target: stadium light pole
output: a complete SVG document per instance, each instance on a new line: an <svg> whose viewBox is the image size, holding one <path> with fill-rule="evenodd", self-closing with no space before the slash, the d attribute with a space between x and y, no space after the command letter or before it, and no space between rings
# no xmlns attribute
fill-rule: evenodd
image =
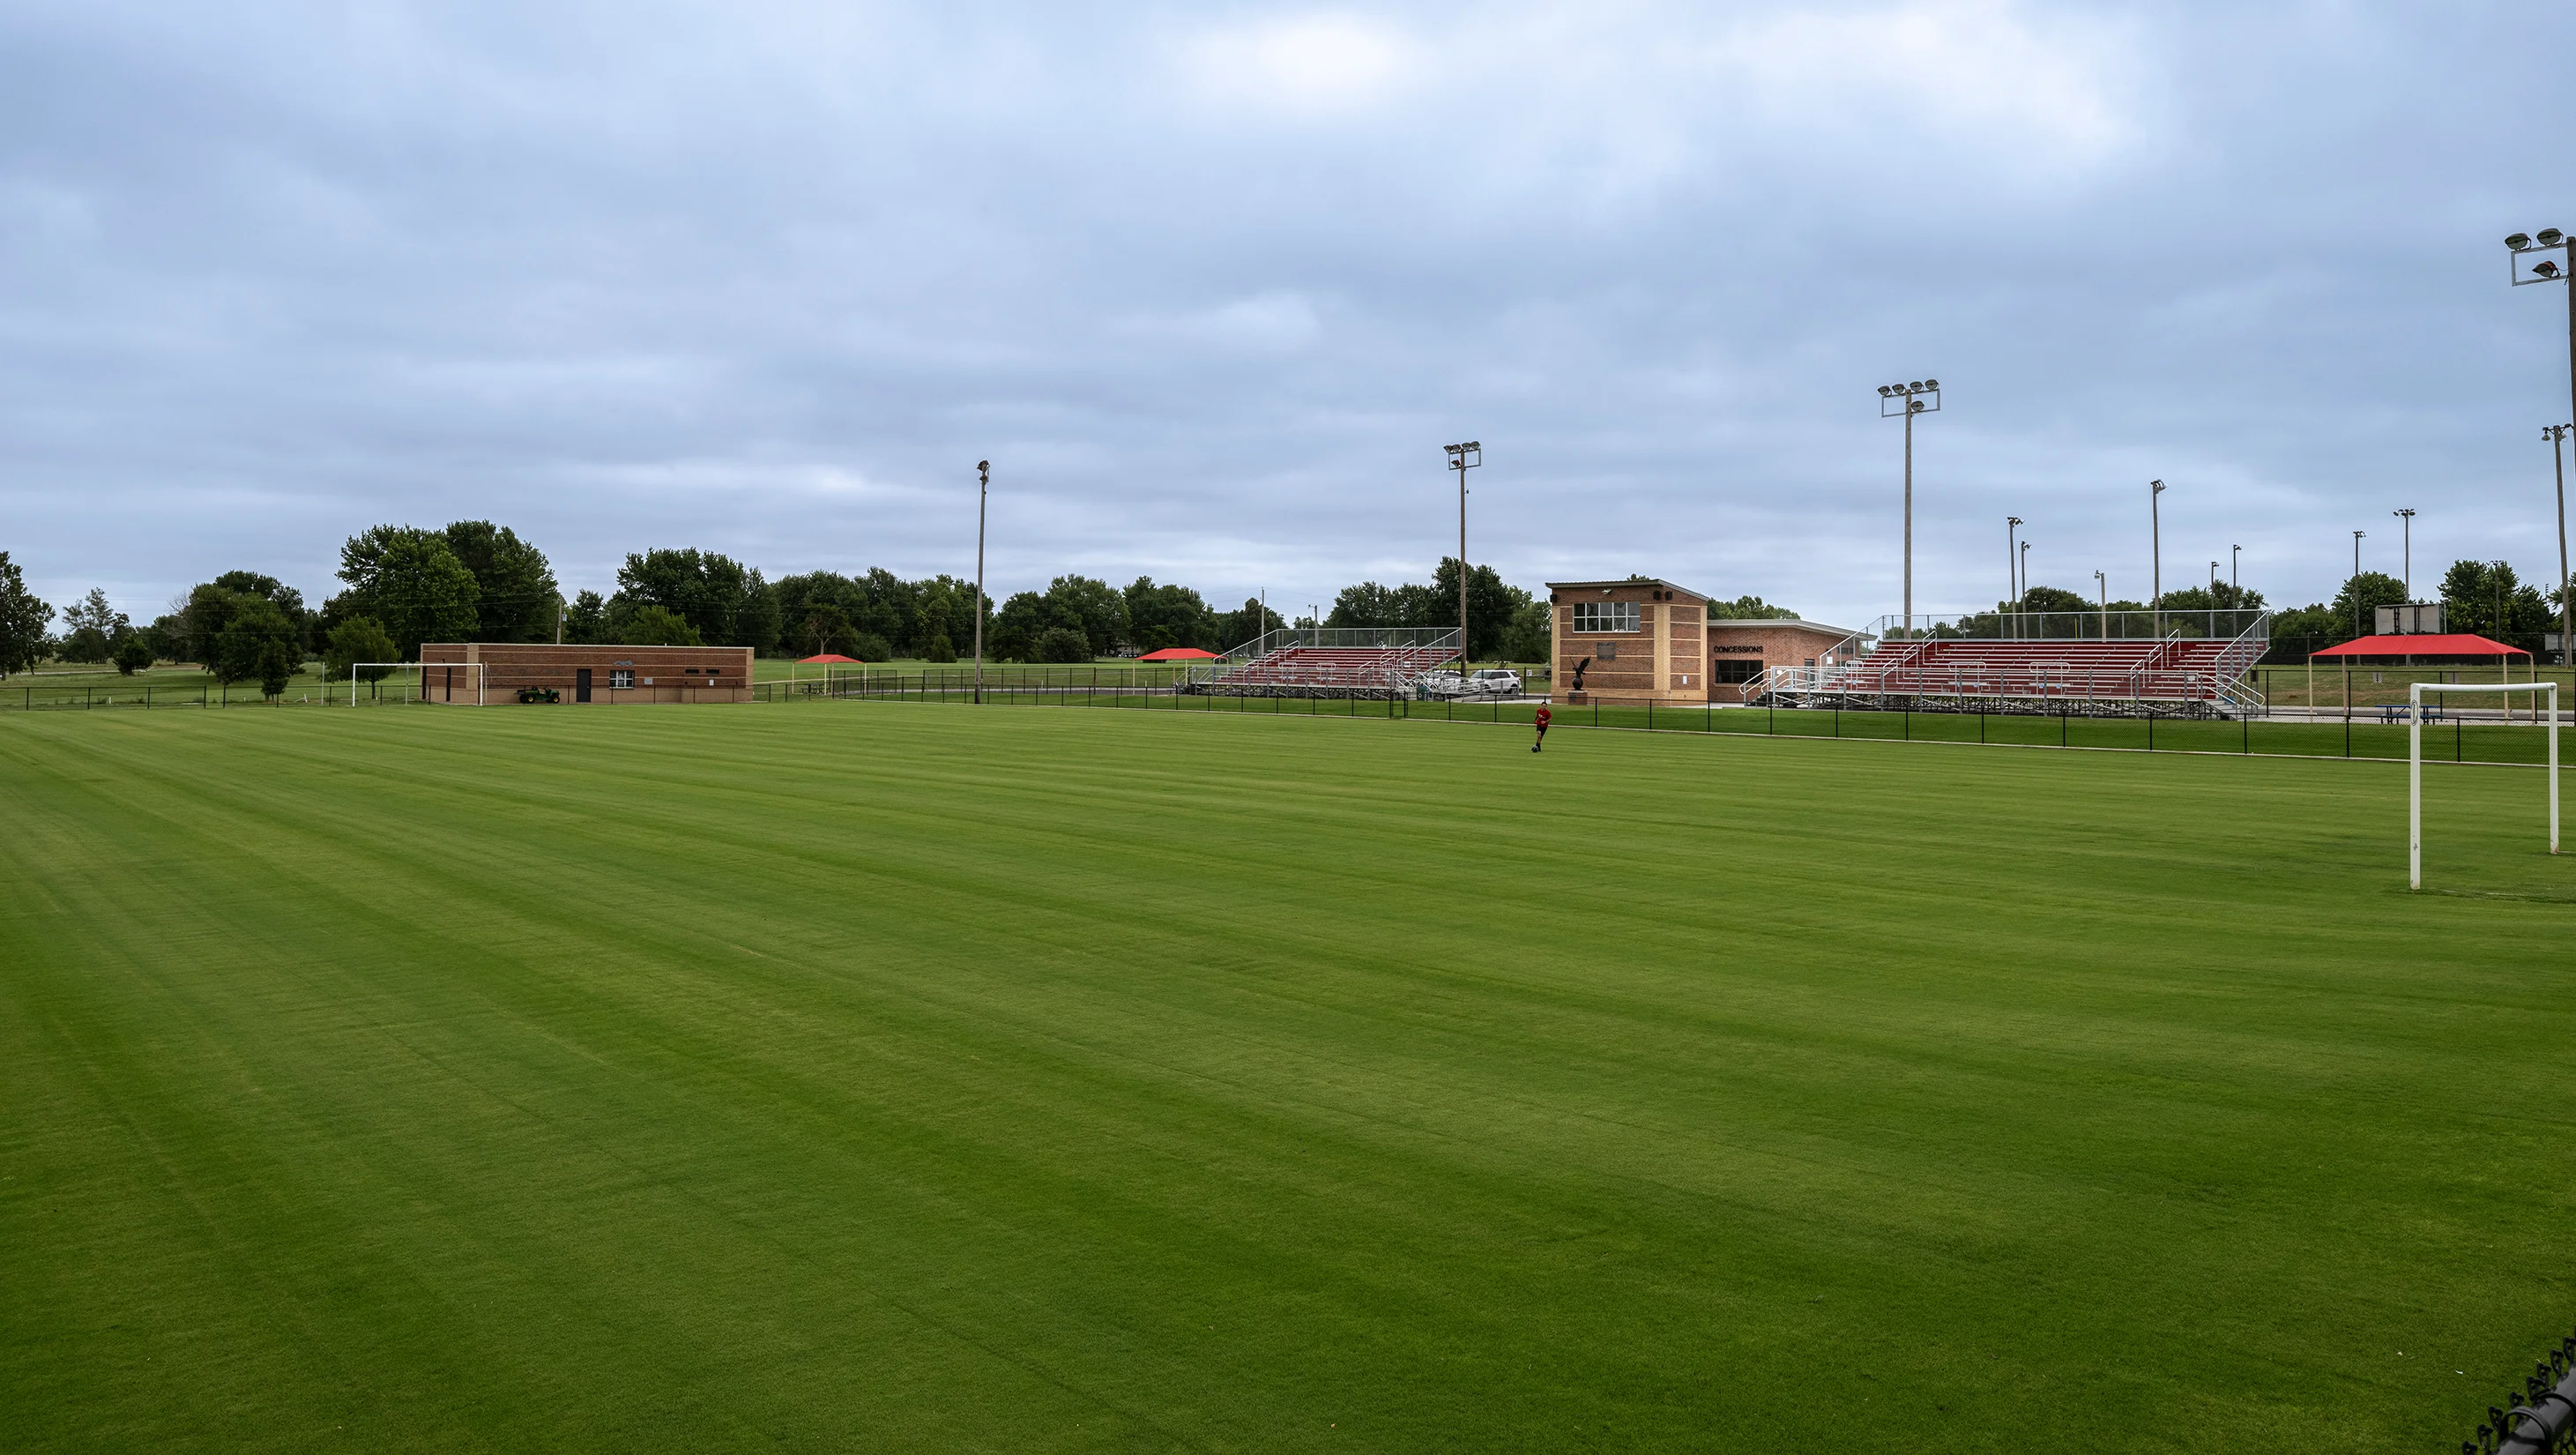
<svg viewBox="0 0 2576 1455"><path fill-rule="evenodd" d="M2351 589L2354 597L2355 620L2356 624L2355 637L2363 635L2360 623L2361 615L2360 589L2358 583L2358 578L2361 572L2360 561L2360 544L2366 533L2356 528L2352 533L2354 540L2354 560Z"/></svg>
<svg viewBox="0 0 2576 1455"><path fill-rule="evenodd" d="M1468 577L1466 542L1468 492L1466 470L1481 466L1481 445L1477 440L1444 446L1451 468L1457 472L1459 492L1459 640L1458 649L1462 686L1467 672L1468 633L1467 628Z"/></svg>
<svg viewBox="0 0 2576 1455"><path fill-rule="evenodd" d="M2102 636L2104 640L2108 641L2107 620L2107 580L2104 572L2097 569L2092 573L2096 576Z"/></svg>
<svg viewBox="0 0 2576 1455"><path fill-rule="evenodd" d="M2411 508L2392 510L2392 515L2401 519L2403 534L2401 580L2408 602L2412 603L2411 580L2411 521L2417 512Z"/></svg>
<svg viewBox="0 0 2576 1455"><path fill-rule="evenodd" d="M1904 384L1883 385L1879 389L1882 419L1901 413L1904 419L1903 569L1903 611L1906 633L1910 638L1912 615L1912 437L1914 416L1919 413L1938 412L1941 407L1939 382L1936 378Z"/></svg>
<svg viewBox="0 0 2576 1455"><path fill-rule="evenodd" d="M2154 633L2158 639L2162 638L2160 567L2160 496L2167 488L2164 482L2159 479L2150 481L2151 503L2151 606Z"/></svg>
<svg viewBox="0 0 2576 1455"><path fill-rule="evenodd" d="M2231 589L2236 594L2238 607L2242 606L2241 578L2240 569L2242 544L2231 545L2230 569L2231 573Z"/></svg>
<svg viewBox="0 0 2576 1455"><path fill-rule="evenodd" d="M2509 280L2514 286L2550 282L2567 286L2569 345L2569 383L2571 407L2576 407L2576 284L2570 284L2570 271L2576 271L2576 242L2555 227L2547 227L2530 237L2516 231L2504 240L2509 252ZM2576 610L2569 601L2565 538L2562 464L2559 507L2559 528L2562 561L2558 591L2561 601L2561 655L2575 661L2576 645ZM2557 260L2531 255L2558 252Z"/></svg>
<svg viewBox="0 0 2576 1455"><path fill-rule="evenodd" d="M2028 553L2032 543L2025 539L2019 544L2020 570L2020 583L2022 590L2022 596L2026 600L2029 588Z"/></svg>
<svg viewBox="0 0 2576 1455"><path fill-rule="evenodd" d="M2544 435L2553 443L2553 462L2556 473L2557 493L2558 540L2561 563L2559 592L2561 603L2562 629L2560 636L2561 666L2576 659L2576 612L2576 592L2571 594L2565 521L2564 488L2564 453L2561 443L2576 425L2544 426Z"/></svg>
<svg viewBox="0 0 2576 1455"><path fill-rule="evenodd" d="M986 506L989 487L989 461L978 461L979 479L978 535L974 646L974 702L980 706L983 686L983 639Z"/></svg>
<svg viewBox="0 0 2576 1455"><path fill-rule="evenodd" d="M2008 580L2007 610L2015 617L2019 616L2020 590L2017 574L2019 558L2015 542L2018 526L2023 523L2021 517L2007 515L2008 550L2007 554Z"/></svg>

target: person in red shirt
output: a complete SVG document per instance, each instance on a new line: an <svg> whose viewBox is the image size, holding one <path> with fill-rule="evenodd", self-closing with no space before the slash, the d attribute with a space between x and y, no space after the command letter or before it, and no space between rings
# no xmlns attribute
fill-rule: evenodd
<svg viewBox="0 0 2576 1455"><path fill-rule="evenodd" d="M1532 746L1533 753L1539 752L1543 744L1545 734L1548 729L1552 716L1549 706L1542 704L1535 710L1534 719L1537 737Z"/></svg>

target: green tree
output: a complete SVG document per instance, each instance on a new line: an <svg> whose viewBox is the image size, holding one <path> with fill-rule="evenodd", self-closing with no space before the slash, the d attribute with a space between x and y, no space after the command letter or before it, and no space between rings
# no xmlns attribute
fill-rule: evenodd
<svg viewBox="0 0 2576 1455"><path fill-rule="evenodd" d="M698 628L675 612L658 604L641 606L628 617L621 633L623 644L638 645L700 646L705 644Z"/></svg>
<svg viewBox="0 0 2576 1455"><path fill-rule="evenodd" d="M1065 626L1050 626L1038 636L1035 648L1035 660L1046 663L1079 663L1091 660L1092 655L1082 633Z"/></svg>
<svg viewBox="0 0 2576 1455"><path fill-rule="evenodd" d="M1142 653L1178 647L1214 650L1215 615L1196 591L1177 585L1158 585L1148 576L1141 576L1122 593L1128 614L1130 641Z"/></svg>
<svg viewBox="0 0 2576 1455"><path fill-rule="evenodd" d="M1396 591L1373 581L1364 581L1344 588L1338 593L1323 625L1339 628L1388 628L1406 625Z"/></svg>
<svg viewBox="0 0 2576 1455"><path fill-rule="evenodd" d="M373 618L361 616L344 619L333 627L325 645L324 658L327 676L334 682L349 680L354 670L355 679L372 684L380 682L395 669L384 664L400 660L398 648L381 624Z"/></svg>
<svg viewBox="0 0 2576 1455"><path fill-rule="evenodd" d="M596 591L584 590L579 592L567 609L564 626L565 640L573 643L596 644L606 642L606 605Z"/></svg>
<svg viewBox="0 0 2576 1455"><path fill-rule="evenodd" d="M487 521L464 521L448 524L443 533L451 550L473 577L477 587L478 639L493 642L543 642L553 640L559 596L555 578L545 554L509 529Z"/></svg>
<svg viewBox="0 0 2576 1455"><path fill-rule="evenodd" d="M1220 614L1217 620L1217 638L1228 649L1251 642L1271 631L1284 630L1287 623L1277 612L1267 610L1257 598L1247 598L1242 607L1236 611Z"/></svg>
<svg viewBox="0 0 2576 1455"><path fill-rule="evenodd" d="M94 587L78 602L62 611L66 633L62 655L68 660L84 662L109 661L117 643L132 632L130 618L112 607L102 589Z"/></svg>
<svg viewBox="0 0 2576 1455"><path fill-rule="evenodd" d="M884 638L874 633L862 631L854 634L846 653L864 662L884 662L893 659L896 651Z"/></svg>
<svg viewBox="0 0 2576 1455"><path fill-rule="evenodd" d="M0 551L0 677L30 670L43 654L47 641L46 629L54 616L54 608L26 591L22 569L12 562L7 551Z"/></svg>
<svg viewBox="0 0 2576 1455"><path fill-rule="evenodd" d="M828 601L814 601L807 605L797 631L799 648L811 646L812 654L837 653L850 655L856 632L841 607Z"/></svg>
<svg viewBox="0 0 2576 1455"><path fill-rule="evenodd" d="M1055 577L1044 596L1049 626L1075 631L1085 643L1085 658L1109 655L1130 640L1129 614L1125 596L1105 582L1077 575Z"/></svg>
<svg viewBox="0 0 2576 1455"><path fill-rule="evenodd" d="M629 612L659 605L690 623L706 642L765 650L775 645L778 634L778 608L759 572L721 554L690 549L656 549L627 557L618 574L619 598ZM632 626L620 628L627 640L634 641ZM626 616L612 602L611 616Z"/></svg>
<svg viewBox="0 0 2576 1455"><path fill-rule="evenodd" d="M1793 608L1768 604L1760 595L1745 595L1730 601L1711 601L1707 607L1709 620L1757 620L1798 619L1799 613Z"/></svg>
<svg viewBox="0 0 2576 1455"><path fill-rule="evenodd" d="M144 633L131 632L117 644L112 659L120 674L130 676L151 666L156 656Z"/></svg>
<svg viewBox="0 0 2576 1455"><path fill-rule="evenodd" d="M1549 661L1552 645L1551 630L1552 608L1548 601L1532 599L1517 609L1503 636L1501 656L1508 661L1541 663Z"/></svg>
<svg viewBox="0 0 2576 1455"><path fill-rule="evenodd" d="M277 603L263 596L235 591L225 623L215 636L215 649L208 667L219 682L228 683L259 678L270 697L283 690L285 678L291 677L301 661L300 627ZM222 589L210 585L200 590L213 591Z"/></svg>
<svg viewBox="0 0 2576 1455"><path fill-rule="evenodd" d="M1039 593L1023 591L1009 597L996 615L986 645L990 658L1002 661L1037 661L1038 640L1052 625L1043 596Z"/></svg>
<svg viewBox="0 0 2576 1455"><path fill-rule="evenodd" d="M2447 571L2442 582L2445 627L2452 632L2472 632L2538 654L2543 647L2542 633L2557 630L2557 609L2538 587L2522 583L2508 563L2460 560Z"/></svg>
<svg viewBox="0 0 2576 1455"><path fill-rule="evenodd" d="M416 661L422 642L475 640L479 629L478 585L443 534L417 528L378 525L344 543L339 577L350 589L333 604L338 618L363 614L375 618L395 641L401 659Z"/></svg>
<svg viewBox="0 0 2576 1455"><path fill-rule="evenodd" d="M210 671L214 670L221 634L246 600L266 598L251 597L209 581L192 588L186 599L183 613L188 658Z"/></svg>
<svg viewBox="0 0 2576 1455"><path fill-rule="evenodd" d="M2348 579L2330 606L2333 618L2334 642L2341 642L2372 633L2375 628L2374 613L2378 606L2403 604L2409 599L2404 583L2397 578L2380 572L2363 572ZM2168 593L2169 600L2178 593Z"/></svg>

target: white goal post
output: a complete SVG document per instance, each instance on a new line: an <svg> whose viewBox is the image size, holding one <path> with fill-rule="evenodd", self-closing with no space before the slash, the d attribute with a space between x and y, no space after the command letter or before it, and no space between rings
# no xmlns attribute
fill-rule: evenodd
<svg viewBox="0 0 2576 1455"><path fill-rule="evenodd" d="M423 674L416 679L414 701L427 701L426 691L428 683L425 674L427 668L434 666L448 669L469 668L475 672L472 701L479 705L485 702L486 664L479 662L453 663L382 662L362 662L350 664L350 705L356 706L360 670L366 668L389 668Z"/></svg>
<svg viewBox="0 0 2576 1455"><path fill-rule="evenodd" d="M2559 791L2559 709L2558 684L2547 680L2513 683L2452 684L2417 682L2410 687L2409 730L2409 890L2421 889L2421 812L2422 762L2421 747L2424 700L2426 691L2449 693L2476 692L2546 692L2548 696L2547 741L2548 850L2553 856L2559 852L2560 828ZM2507 720L2511 717L2508 698Z"/></svg>

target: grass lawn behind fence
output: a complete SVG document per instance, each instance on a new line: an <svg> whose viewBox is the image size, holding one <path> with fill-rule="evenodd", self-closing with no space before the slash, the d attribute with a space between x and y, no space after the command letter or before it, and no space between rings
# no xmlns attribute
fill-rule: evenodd
<svg viewBox="0 0 2576 1455"><path fill-rule="evenodd" d="M1885 1451L2448 1449L2576 1311L2566 1094L2576 863L2540 853L2539 775L2506 767L2428 772L2428 895L2403 892L2403 767L2257 758L1990 752L1717 735L1561 733L1537 756L1510 730L1267 716L825 703L606 711L24 714L0 727L0 1427L11 1450L192 1449L1797 1450L1843 1427Z"/></svg>

